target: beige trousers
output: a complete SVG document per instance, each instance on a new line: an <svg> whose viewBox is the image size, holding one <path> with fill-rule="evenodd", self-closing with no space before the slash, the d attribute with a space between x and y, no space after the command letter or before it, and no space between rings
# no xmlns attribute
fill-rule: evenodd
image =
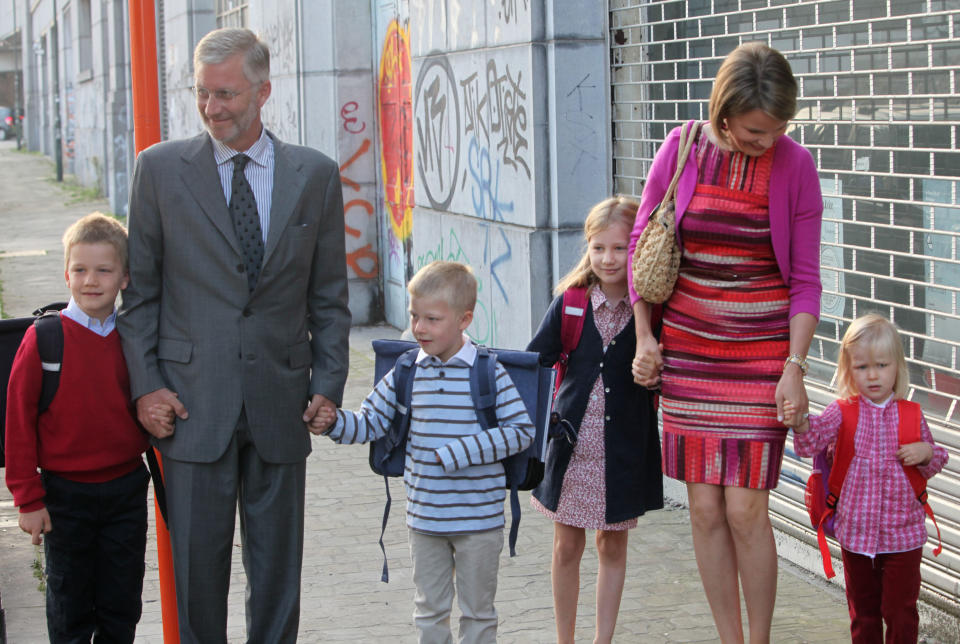
<svg viewBox="0 0 960 644"><path fill-rule="evenodd" d="M409 529L409 539L414 581L416 587L414 621L418 631L420 644L453 644L453 638L450 623L450 616L455 588L461 615L459 623L459 644L492 644L496 642L498 620L494 604L500 555L504 541L503 528L477 533L445 536L424 534Z"/></svg>

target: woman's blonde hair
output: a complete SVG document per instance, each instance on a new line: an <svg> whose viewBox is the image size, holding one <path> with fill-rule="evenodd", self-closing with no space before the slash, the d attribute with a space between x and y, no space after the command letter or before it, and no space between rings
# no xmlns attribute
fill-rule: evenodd
<svg viewBox="0 0 960 644"><path fill-rule="evenodd" d="M760 42L743 43L731 52L722 63L714 82L709 102L709 119L714 133L724 141L727 137L724 126L724 119L759 109L775 120L785 122L791 120L797 112L797 102L798 86L788 62L780 52Z"/></svg>
<svg viewBox="0 0 960 644"><path fill-rule="evenodd" d="M623 196L614 196L597 203L589 212L584 223L584 239L587 244L587 248L578 264L558 282L554 290L555 295L560 295L569 288L576 287L588 287L600 282L598 277L591 268L589 250L589 241L591 237L618 223L624 224L628 231L632 230L639 206L638 202L631 198ZM628 258L628 275L630 274Z"/></svg>
<svg viewBox="0 0 960 644"><path fill-rule="evenodd" d="M897 363L897 377L893 388L896 399L905 398L909 384L909 375L901 339L897 327L884 316L874 313L870 313L855 319L842 337L838 362L837 377L838 396L845 398L860 394L853 378L851 350L855 344L868 349L874 356L885 355Z"/></svg>

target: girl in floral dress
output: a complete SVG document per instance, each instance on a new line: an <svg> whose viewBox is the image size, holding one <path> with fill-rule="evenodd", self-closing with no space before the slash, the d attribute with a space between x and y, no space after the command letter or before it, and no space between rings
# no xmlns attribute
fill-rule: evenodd
<svg viewBox="0 0 960 644"><path fill-rule="evenodd" d="M563 293L569 288L586 288L587 300L579 345L570 353L565 376L557 392L554 410L577 430L577 435L552 437L548 448L544 480L533 493L532 506L556 523L552 563L552 580L558 643L573 643L578 602L580 561L585 547L585 530L595 530L599 561L597 584L595 643L612 641L625 577L628 530L636 526L638 516L663 506L659 443L652 393L634 384L629 368L635 352L635 337L627 284L629 269L627 247L638 204L624 197L614 197L595 205L586 218L584 230L588 248L578 265L556 287L557 296L527 349L541 353L543 363L554 364L561 354L561 322L564 314Z"/></svg>

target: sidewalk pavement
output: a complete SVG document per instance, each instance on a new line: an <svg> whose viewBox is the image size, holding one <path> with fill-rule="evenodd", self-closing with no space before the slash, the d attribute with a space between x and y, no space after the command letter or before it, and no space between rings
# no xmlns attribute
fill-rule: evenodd
<svg viewBox="0 0 960 644"><path fill-rule="evenodd" d="M385 496L382 480L368 469L366 446L339 446L317 436L307 464L306 521L300 642L416 642L411 618L413 590L402 503L395 503L384 541L389 559L391 583L380 583L381 555L377 542ZM105 200L71 202L71 193L52 182L53 168L46 158L16 151L11 142L0 142L0 309L7 317L27 315L37 306L70 297L64 285L61 234L70 223L85 213L109 208ZM696 569L686 508L671 507L645 515L630 536L627 575L614 642L712 642L718 639ZM500 623L498 642L522 644L555 642L550 577L552 526L548 520L532 510L525 499L516 557L502 556L497 601ZM44 603L32 565L38 552L17 526L17 511L5 486L0 486L0 601L6 613L8 642L17 644L46 642ZM843 595L821 579L781 560L772 635L772 642L849 642L848 619ZM373 385L372 338L400 336L397 330L384 326L352 329L350 341L350 373L343 405L356 409ZM152 501L141 619L136 642L162 643L162 630ZM597 549L589 542L582 563L577 642L592 642ZM229 641L244 641L244 580L237 535L229 605ZM403 499L402 481L391 480L391 496Z"/></svg>

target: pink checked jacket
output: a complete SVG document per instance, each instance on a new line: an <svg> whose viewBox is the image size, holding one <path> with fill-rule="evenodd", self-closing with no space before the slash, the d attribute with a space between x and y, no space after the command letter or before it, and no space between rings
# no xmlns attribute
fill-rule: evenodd
<svg viewBox="0 0 960 644"><path fill-rule="evenodd" d="M819 262L820 229L823 205L817 169L809 152L785 134L777 140L770 180L769 197L769 213L772 245L779 268L790 295L790 318L801 311L819 318L821 288ZM653 209L659 204L675 172L680 128L674 128L659 149L647 177L629 247L630 257ZM682 248L681 222L697 185L696 144L691 151L678 184L676 205L678 242ZM633 288L632 280L628 280L632 305L639 299Z"/></svg>
<svg viewBox="0 0 960 644"><path fill-rule="evenodd" d="M842 547L848 551L873 557L878 554L910 551L923 546L927 539L924 509L916 498L901 463L895 456L899 446L899 412L894 396L883 405L878 405L861 396L858 426L854 441L855 454L846 475L837 508L836 535ZM818 416L810 414L808 432L794 435L794 449L799 456L812 456L837 439L843 413L834 401ZM949 457L943 447L935 445L926 421L921 419L921 438L933 446L933 456L928 464L917 468L927 480L941 470Z"/></svg>

